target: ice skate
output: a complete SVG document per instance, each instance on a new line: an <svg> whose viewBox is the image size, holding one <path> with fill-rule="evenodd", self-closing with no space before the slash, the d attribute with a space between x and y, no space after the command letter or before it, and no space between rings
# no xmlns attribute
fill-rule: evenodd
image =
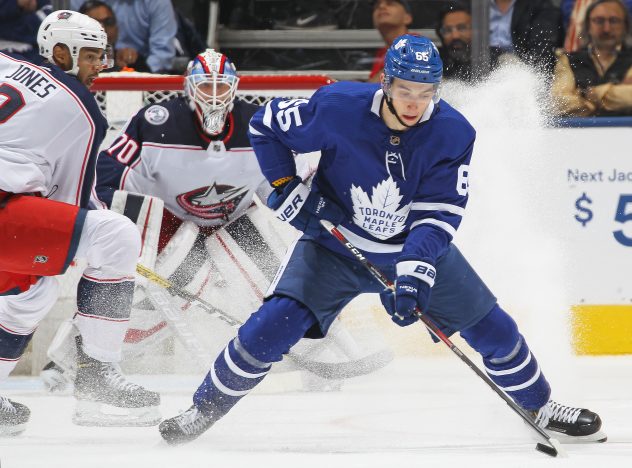
<svg viewBox="0 0 632 468"><path fill-rule="evenodd" d="M65 395L71 393L72 383L68 378L68 374L59 366L55 362L51 361L46 364L40 373L40 377L47 392L56 395Z"/></svg>
<svg viewBox="0 0 632 468"><path fill-rule="evenodd" d="M0 437L13 436L21 434L25 429L30 416L30 410L24 405L13 401L5 397L0 396Z"/></svg>
<svg viewBox="0 0 632 468"><path fill-rule="evenodd" d="M74 394L77 401L73 420L74 424L89 426L150 426L158 424L161 418L159 411L160 397L158 393L147 390L141 386L127 381L116 364L99 361L88 356L83 352L80 345L81 341L78 337L77 344L78 360Z"/></svg>
<svg viewBox="0 0 632 468"><path fill-rule="evenodd" d="M540 427L548 431L562 443L605 442L608 438L601 429L602 422L599 415L587 409L570 407L562 405L550 399L549 402L536 413L534 413L535 421Z"/></svg>
<svg viewBox="0 0 632 468"><path fill-rule="evenodd" d="M192 441L196 439L212 426L221 416L216 415L211 412L204 413L193 404L189 409L179 415L169 419L164 420L159 426L160 433L164 440L170 445L174 445Z"/></svg>

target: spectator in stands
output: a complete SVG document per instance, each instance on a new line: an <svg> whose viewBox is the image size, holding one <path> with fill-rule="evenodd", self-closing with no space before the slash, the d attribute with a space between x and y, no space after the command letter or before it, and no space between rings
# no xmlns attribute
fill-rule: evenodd
<svg viewBox="0 0 632 468"><path fill-rule="evenodd" d="M442 45L439 49L444 68L444 79L457 79L468 82L472 82L480 78L479 74L473 72L471 58L472 26L471 10L469 4L462 1L446 2L440 10L436 30L437 34L441 41Z"/></svg>
<svg viewBox="0 0 632 468"><path fill-rule="evenodd" d="M412 11L410 6L407 0L375 0L373 3L373 15L372 15L374 27L379 31L386 45L376 52L372 69L369 75L369 81L374 82L378 82L384 66L384 57L388 48L396 37L408 33L408 29L413 20Z"/></svg>
<svg viewBox="0 0 632 468"><path fill-rule="evenodd" d="M596 0L562 0L560 6L562 14L563 25L566 31L565 36L564 48L566 52L573 52L579 49L582 40L581 35L582 24L584 20L587 8ZM624 2L627 7L629 13L632 13L632 0L625 0Z"/></svg>
<svg viewBox="0 0 632 468"><path fill-rule="evenodd" d="M108 42L112 47L115 59L115 66L104 71L110 72L123 70L127 68L127 62L121 58L132 54L137 55L135 49L127 49L117 50L115 46L117 42L119 32L115 14L111 7L102 1L98 0L88 0L81 5L78 11L98 21L102 26L107 34ZM139 66L147 70L146 64ZM135 61L143 60L139 58Z"/></svg>
<svg viewBox="0 0 632 468"><path fill-rule="evenodd" d="M37 42L37 32L42 21L52 10L51 4L50 0L0 0L0 51L10 53L17 53L22 55L28 59L35 59L39 54Z"/></svg>
<svg viewBox="0 0 632 468"><path fill-rule="evenodd" d="M586 40L586 45L576 52L560 54L555 68L552 95L557 113L561 115L577 116L632 115L632 51L625 42L626 38L630 31L630 16L622 0L597 0L588 7L583 24L582 35Z"/></svg>
<svg viewBox="0 0 632 468"><path fill-rule="evenodd" d="M562 45L561 15L559 8L555 7L551 0L493 0L490 6L490 45L497 55L507 54L515 54L521 61L536 67L542 71L551 72L555 62L554 49Z"/></svg>
<svg viewBox="0 0 632 468"><path fill-rule="evenodd" d="M117 19L119 31L119 37L116 44L117 50L117 63L121 63L138 71L149 71L155 73L169 72L172 68L172 63L175 56L175 38L177 30L176 17L170 0L102 0L112 8ZM70 0L71 9L78 10L84 0Z"/></svg>

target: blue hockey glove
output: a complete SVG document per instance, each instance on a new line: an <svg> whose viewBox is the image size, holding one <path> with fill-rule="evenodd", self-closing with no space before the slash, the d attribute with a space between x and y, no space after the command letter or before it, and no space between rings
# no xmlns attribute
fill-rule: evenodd
<svg viewBox="0 0 632 468"><path fill-rule="evenodd" d="M380 294L380 300L393 321L398 325L404 327L416 322L418 318L415 314L416 306L424 313L429 303L431 288L434 284L436 273L433 266L415 256L404 256L399 258L396 265L397 275L395 290L385 289Z"/></svg>
<svg viewBox="0 0 632 468"><path fill-rule="evenodd" d="M324 218L336 225L340 224L345 218L343 211L336 203L316 192L312 192L302 181L301 177L295 177L283 186L274 190L267 199L267 206L275 211L275 216L282 221L286 222L308 235L315 237L323 230L319 221Z"/></svg>

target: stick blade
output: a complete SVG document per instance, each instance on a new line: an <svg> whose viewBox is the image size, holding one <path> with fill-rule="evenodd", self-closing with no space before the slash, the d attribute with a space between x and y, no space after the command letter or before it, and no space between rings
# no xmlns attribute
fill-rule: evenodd
<svg viewBox="0 0 632 468"><path fill-rule="evenodd" d="M559 441L551 437L548 441L549 441L550 445L542 444L544 443L538 443L535 449L552 457L567 458L568 456L564 449L562 447Z"/></svg>

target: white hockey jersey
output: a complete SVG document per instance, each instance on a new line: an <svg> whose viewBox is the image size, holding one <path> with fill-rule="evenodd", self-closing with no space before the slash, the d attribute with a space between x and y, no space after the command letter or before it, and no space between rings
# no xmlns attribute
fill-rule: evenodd
<svg viewBox="0 0 632 468"><path fill-rule="evenodd" d="M229 115L226 127L222 133L212 140L202 131L185 98L176 98L164 103L147 106L131 118L109 149L101 152L98 159L96 191L99 201L107 206L111 204L113 192L118 189L155 196L164 200L166 208L178 218L191 221L200 226L218 226L237 218L251 205L253 196L257 191L264 199L271 190L261 171L247 137L248 122L258 107L238 101Z"/></svg>
<svg viewBox="0 0 632 468"><path fill-rule="evenodd" d="M73 76L67 74L55 65L42 61L35 64L27 61L21 56L0 53L0 189L7 192L20 193L37 193L48 198L87 208L94 179L95 167L98 150L107 130L107 124L90 91Z"/></svg>

